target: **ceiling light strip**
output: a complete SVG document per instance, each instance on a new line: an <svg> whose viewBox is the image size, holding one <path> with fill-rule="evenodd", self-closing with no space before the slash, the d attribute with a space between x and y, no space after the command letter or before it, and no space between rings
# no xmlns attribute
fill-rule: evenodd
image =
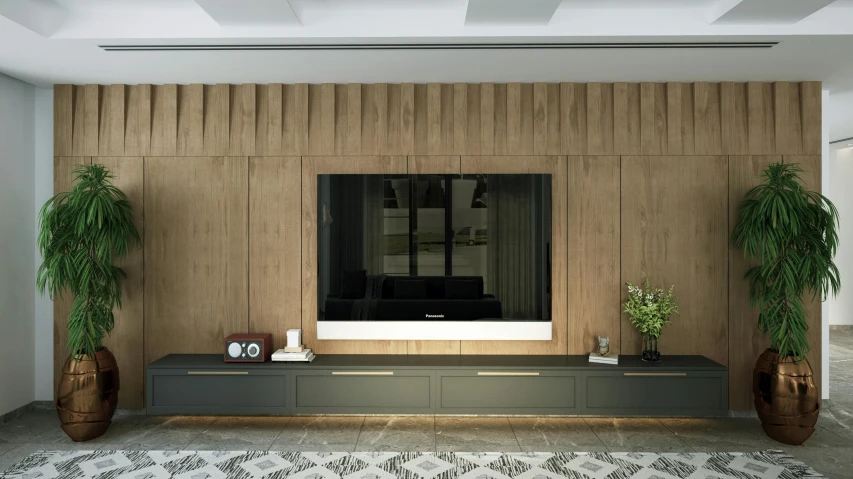
<svg viewBox="0 0 853 479"><path fill-rule="evenodd" d="M109 51L277 51L313 51L356 50L495 50L518 49L727 49L750 48L771 48L779 42L704 42L670 43L646 43L482 43L444 44L276 44L225 44L193 45L101 45L100 48Z"/></svg>

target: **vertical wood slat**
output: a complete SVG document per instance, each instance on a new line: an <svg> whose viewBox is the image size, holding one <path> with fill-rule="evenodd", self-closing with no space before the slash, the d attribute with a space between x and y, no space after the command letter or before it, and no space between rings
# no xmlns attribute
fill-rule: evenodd
<svg viewBox="0 0 853 479"><path fill-rule="evenodd" d="M335 84L324 83L319 85L308 85L308 147L307 154L312 155L332 155L335 151L335 130L336 126L335 105Z"/></svg>
<svg viewBox="0 0 853 479"><path fill-rule="evenodd" d="M74 113L73 109L74 101L74 86L67 84L59 84L54 86L54 156L68 156L72 155L73 149L73 123Z"/></svg>
<svg viewBox="0 0 853 479"><path fill-rule="evenodd" d="M561 113L560 122L562 133L561 149L554 153L560 153L572 155L579 155L586 154L588 150L587 141L587 85L580 83L560 83L559 103L554 104L559 107Z"/></svg>
<svg viewBox="0 0 853 479"><path fill-rule="evenodd" d="M683 113L683 89L680 83L671 82L666 84L666 150L668 155L679 155L684 154Z"/></svg>
<svg viewBox="0 0 853 479"><path fill-rule="evenodd" d="M304 155L309 153L310 108L309 104L310 94L309 84L294 84L292 85L284 85L282 89L282 115L283 113L281 140L282 144L281 151L283 155ZM320 115L318 110L314 115Z"/></svg>
<svg viewBox="0 0 853 479"><path fill-rule="evenodd" d="M667 104L668 98L665 84L640 83L640 137L640 149L644 155L656 155L667 154L668 141L667 112Z"/></svg>
<svg viewBox="0 0 853 479"><path fill-rule="evenodd" d="M229 154L231 107L231 90L230 85L224 84L204 85L203 90L203 154L207 156L224 156Z"/></svg>
<svg viewBox="0 0 853 479"><path fill-rule="evenodd" d="M415 121L414 117L415 113L415 108L414 85L410 83L405 83L400 85L400 103L401 107L400 114L400 154L414 154L415 150L415 132L414 134Z"/></svg>
<svg viewBox="0 0 853 479"><path fill-rule="evenodd" d="M614 119L614 153L623 155L640 154L641 148L640 85L635 83L614 83L613 87L614 107L613 111Z"/></svg>
<svg viewBox="0 0 853 479"><path fill-rule="evenodd" d="M694 93L694 115L695 155L716 155L722 153L720 105L720 85L706 82L697 82L693 84Z"/></svg>
<svg viewBox="0 0 853 479"><path fill-rule="evenodd" d="M614 153L614 84L590 83L586 85L587 93L586 103L587 107L587 153L591 155L608 155Z"/></svg>
<svg viewBox="0 0 853 479"><path fill-rule="evenodd" d="M773 84L758 82L748 82L746 86L747 90L747 120L749 136L749 154L754 155L764 155L776 153L774 102L773 97Z"/></svg>
<svg viewBox="0 0 853 479"><path fill-rule="evenodd" d="M151 143L152 111L151 85L129 85L126 90L125 113L124 150L123 154L127 156L145 156L150 154Z"/></svg>
<svg viewBox="0 0 853 479"><path fill-rule="evenodd" d="M802 125L802 154L814 155L821 154L823 148L822 131L822 86L821 82L809 81L799 83L800 91L800 101Z"/></svg>
<svg viewBox="0 0 853 479"><path fill-rule="evenodd" d="M232 156L250 156L255 154L256 148L255 142L257 127L256 123L257 113L257 88L255 84L243 84L241 85L231 85L229 89L229 118L228 129L229 133L228 154Z"/></svg>
<svg viewBox="0 0 853 479"><path fill-rule="evenodd" d="M481 89L480 84L467 84L466 101L466 140L465 153L469 155L478 155L481 151L482 132L481 123L482 122L481 115Z"/></svg>
<svg viewBox="0 0 853 479"><path fill-rule="evenodd" d="M747 85L743 83L723 82L720 85L721 109L721 136L723 153L738 155L743 155L749 153L749 134L747 94Z"/></svg>
<svg viewBox="0 0 853 479"><path fill-rule="evenodd" d="M453 138L451 152L458 154L465 154L468 150L468 85L464 83L457 83L453 85Z"/></svg>
<svg viewBox="0 0 853 479"><path fill-rule="evenodd" d="M256 96L256 126L254 143L256 156L273 156L280 155L282 151L283 117L283 86L279 84L270 84L266 85L257 85Z"/></svg>
<svg viewBox="0 0 853 479"><path fill-rule="evenodd" d="M125 123L125 85L111 85L99 86L98 137L98 156L113 156L124 155Z"/></svg>
<svg viewBox="0 0 853 479"><path fill-rule="evenodd" d="M170 85L154 85L151 90L151 123L150 146L150 155L155 156L177 155L178 133L178 85Z"/></svg>
<svg viewBox="0 0 853 479"><path fill-rule="evenodd" d="M480 155L494 154L495 150L495 85L492 83L480 83L480 113L479 117L480 121Z"/></svg>
<svg viewBox="0 0 853 479"><path fill-rule="evenodd" d="M796 155L802 153L802 124L799 85L784 81L774 83L774 103L775 119L776 153L781 154Z"/></svg>
<svg viewBox="0 0 853 479"><path fill-rule="evenodd" d="M72 156L97 156L99 152L98 145L99 125L100 85L74 86L72 100Z"/></svg>
<svg viewBox="0 0 853 479"><path fill-rule="evenodd" d="M204 144L204 86L199 84L177 85L177 131L176 152L177 156L199 156L203 154Z"/></svg>
<svg viewBox="0 0 853 479"><path fill-rule="evenodd" d="M569 156L568 161L568 233L568 274L569 280L568 299L569 309L567 354L586 354L595 349L597 335L610 337L612 351L620 351L621 309L620 240L620 157L616 156Z"/></svg>

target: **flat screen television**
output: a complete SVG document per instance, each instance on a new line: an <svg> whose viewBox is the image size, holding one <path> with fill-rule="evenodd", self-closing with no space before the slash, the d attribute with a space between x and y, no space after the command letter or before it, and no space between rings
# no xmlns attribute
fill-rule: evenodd
<svg viewBox="0 0 853 479"><path fill-rule="evenodd" d="M451 339L492 340L551 340L551 320L552 182L549 174L384 175L370 174L317 175L318 339L446 340Z"/></svg>

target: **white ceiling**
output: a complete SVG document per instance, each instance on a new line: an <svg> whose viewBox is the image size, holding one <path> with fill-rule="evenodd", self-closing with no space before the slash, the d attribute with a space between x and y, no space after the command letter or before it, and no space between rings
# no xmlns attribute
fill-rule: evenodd
<svg viewBox="0 0 853 479"><path fill-rule="evenodd" d="M411 0L0 0L0 72L43 86L55 83L201 83L334 82L621 81L822 80L831 91L829 110L831 139L853 136L853 10L853 0L561 0L471 0ZM780 43L771 49L458 50L208 51L172 52L106 52L98 45L397 43L692 42L772 41ZM466 23L466 17L477 15L478 21Z"/></svg>

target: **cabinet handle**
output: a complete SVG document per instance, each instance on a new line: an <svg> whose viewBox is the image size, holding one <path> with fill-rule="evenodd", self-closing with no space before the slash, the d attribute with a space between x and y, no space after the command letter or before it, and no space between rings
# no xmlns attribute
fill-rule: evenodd
<svg viewBox="0 0 853 479"><path fill-rule="evenodd" d="M655 373L649 372L650 373L643 372L625 372L623 376L635 376L658 377L686 377L688 373L668 372Z"/></svg>
<svg viewBox="0 0 853 479"><path fill-rule="evenodd" d="M394 371L334 371L330 374L335 375L352 375L375 376L390 376L394 375Z"/></svg>
<svg viewBox="0 0 853 479"><path fill-rule="evenodd" d="M486 371L484 372L482 371L477 373L478 376L538 376L541 374L538 372L504 372Z"/></svg>
<svg viewBox="0 0 853 479"><path fill-rule="evenodd" d="M187 374L190 375L247 375L250 373L247 371L188 371Z"/></svg>

